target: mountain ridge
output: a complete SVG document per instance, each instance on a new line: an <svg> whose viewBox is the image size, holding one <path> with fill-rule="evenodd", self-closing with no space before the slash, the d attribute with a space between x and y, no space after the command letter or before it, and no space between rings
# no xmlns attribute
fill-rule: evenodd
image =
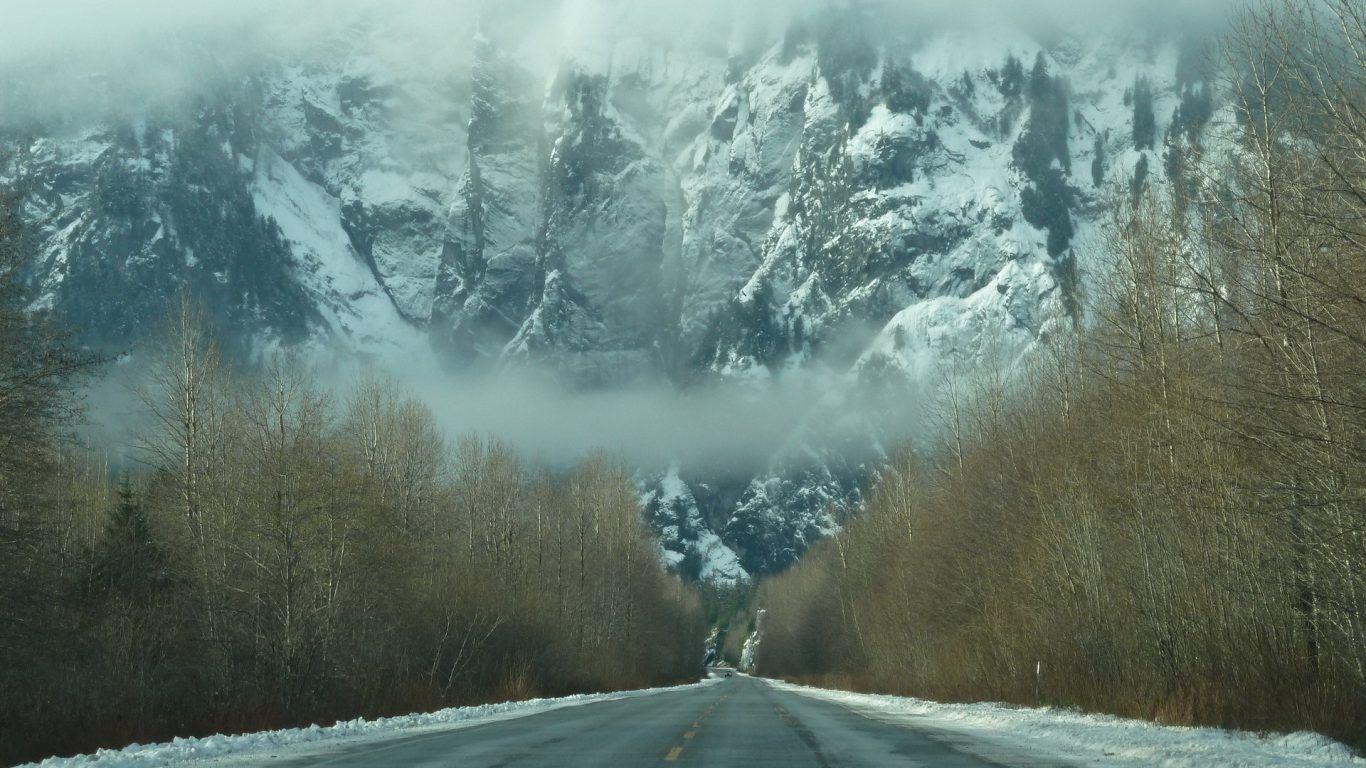
<svg viewBox="0 0 1366 768"><path fill-rule="evenodd" d="M410 79L360 55L325 64L284 60L203 99L191 113L94 124L62 134L31 125L0 132L0 184L14 188L37 255L29 276L37 307L51 309L99 346L124 350L181 288L200 296L246 358L277 347L377 358L423 356L454 372L534 370L573 390L661 384L687 391L721 381L757 399L788 381L813 376L830 384L759 472L639 466L641 495L667 561L719 579L780 570L860 507L862 487L897 443L925 428L934 385L955 370L991 365L1008 371L1051 334L1082 321L1089 275L1085 254L1103 194L1127 178L1180 179L1180 153L1197 141L1212 109L1211 86L1193 72L1189 42L1122 28L1043 43L1017 28L886 30L869 7L824 10L762 47L673 50L632 38L566 55L544 78L525 67L508 30L480 32L473 41L468 78Z"/></svg>

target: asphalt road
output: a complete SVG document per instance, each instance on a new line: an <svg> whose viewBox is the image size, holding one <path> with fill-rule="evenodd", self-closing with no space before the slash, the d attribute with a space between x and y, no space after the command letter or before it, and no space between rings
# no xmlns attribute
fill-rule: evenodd
<svg viewBox="0 0 1366 768"><path fill-rule="evenodd" d="M958 734L884 722L831 703L780 690L758 679L737 676L713 685L635 698L582 705L474 726L344 747L325 755L268 762L272 766L295 768L342 768L437 767L468 768L684 765L748 768L776 767L791 768L838 766L926 766L954 768L1062 766L1015 751L1008 745L976 742Z"/></svg>

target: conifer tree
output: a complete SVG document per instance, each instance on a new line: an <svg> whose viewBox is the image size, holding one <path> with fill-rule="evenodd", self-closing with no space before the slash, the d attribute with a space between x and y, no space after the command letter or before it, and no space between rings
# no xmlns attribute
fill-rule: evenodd
<svg viewBox="0 0 1366 768"><path fill-rule="evenodd" d="M1145 78L1139 78L1134 86L1132 103L1133 107L1133 132L1134 146L1136 150L1153 149L1156 135L1156 126L1151 83Z"/></svg>
<svg viewBox="0 0 1366 768"><path fill-rule="evenodd" d="M1097 133L1093 147L1093 157L1091 170L1093 183L1095 187L1101 187L1104 183L1106 175L1108 162L1106 147L1103 135Z"/></svg>
<svg viewBox="0 0 1366 768"><path fill-rule="evenodd" d="M93 555L93 569L95 585L99 588L122 593L131 596L144 594L150 589L167 582L166 554L162 545L156 540L146 507L138 496L131 482L126 479L119 486L115 503L109 511L103 535Z"/></svg>

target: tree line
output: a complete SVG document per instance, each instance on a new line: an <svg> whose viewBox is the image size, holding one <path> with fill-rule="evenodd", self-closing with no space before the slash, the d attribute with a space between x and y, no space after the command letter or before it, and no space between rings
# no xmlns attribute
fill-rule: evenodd
<svg viewBox="0 0 1366 768"><path fill-rule="evenodd" d="M605 458L592 458L563 473L532 469L498 442L467 436L451 446L426 406L383 378L367 375L340 396L319 388L307 368L282 355L246 368L226 361L202 312L183 300L154 353L136 358L145 368L133 467L114 470L69 438L79 413L75 391L94 363L25 303L19 277L22 260L9 236L0 269L0 675L0 763L194 734L253 730L504 699L634 687L685 680L699 672L705 624L696 592L664 572L642 522L631 478Z"/></svg>
<svg viewBox="0 0 1366 768"><path fill-rule="evenodd" d="M1366 9L1349 0L1293 1L1253 11L1234 26L1225 46L1228 108L1221 142L1188 150L1186 177L1161 194L1113 194L1088 325L1052 339L1024 374L949 378L939 398L938 447L904 453L880 476L866 514L788 573L762 585L757 602L767 609L759 671L859 688L953 700L993 700L1073 706L1173 722L1278 730L1307 728L1366 745Z"/></svg>

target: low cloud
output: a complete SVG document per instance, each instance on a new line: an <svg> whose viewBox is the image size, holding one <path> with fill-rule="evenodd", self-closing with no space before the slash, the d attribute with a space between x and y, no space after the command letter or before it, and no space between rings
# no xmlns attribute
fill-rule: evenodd
<svg viewBox="0 0 1366 768"><path fill-rule="evenodd" d="M406 382L406 386L429 405L449 435L476 433L498 437L535 462L561 467L599 449L623 458L640 467L662 467L675 460L693 469L725 474L760 471L829 390L829 383L810 376L741 384L731 383L682 392L666 385L632 387L616 390L574 391L535 376L505 375L492 379L452 379Z"/></svg>
<svg viewBox="0 0 1366 768"><path fill-rule="evenodd" d="M452 442L467 434L503 441L535 465L561 469L599 451L626 461L633 467L661 470L676 460L693 471L703 471L715 477L740 476L762 471L837 386L837 379L814 373L716 384L683 391L666 383L584 391L561 386L551 377L528 370L481 376L418 371L423 367L389 365L370 371L349 364L315 369L317 385L332 394L339 418L357 383L370 374L391 381L399 393L417 398L429 407L438 425ZM117 360L83 394L88 418L83 434L87 443L116 462L137 461L139 434L154 426L138 393L145 390L147 355L145 351Z"/></svg>
<svg viewBox="0 0 1366 768"><path fill-rule="evenodd" d="M0 0L0 121L101 115L106 111L171 105L220 78L240 76L276 57L369 57L416 77L448 78L462 73L474 31L481 23L513 42L533 71L568 51L622 36L639 36L670 46L708 46L718 52L778 39L793 19L829 5L845 5L855 0L529 0L330 0L324 6L305 0L17 0ZM1051 19L1078 30L1135 12L1157 23L1167 20L1187 28L1192 18L1222 17L1232 0L1195 2L1168 0L869 0L859 4L909 30L945 23L975 24L991 18L1013 18L1034 24ZM361 27L382 32L358 37L353 33Z"/></svg>

